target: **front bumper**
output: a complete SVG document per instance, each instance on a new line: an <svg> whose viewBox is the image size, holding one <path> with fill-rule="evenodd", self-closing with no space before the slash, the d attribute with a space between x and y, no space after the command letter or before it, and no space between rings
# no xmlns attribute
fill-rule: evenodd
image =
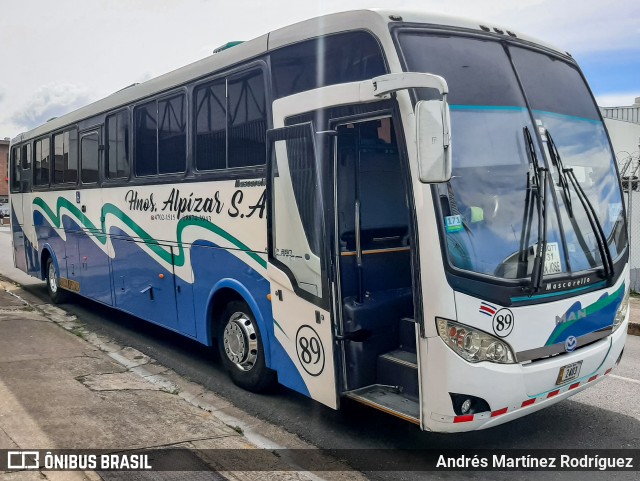
<svg viewBox="0 0 640 481"><path fill-rule="evenodd" d="M428 338L426 353L421 371L426 374L423 385L422 429L441 432L461 432L489 428L529 414L567 398L598 382L613 369L620 356L626 340L628 324L628 317L616 332L606 338L584 347L574 352L527 364L497 364L486 362L472 364L465 361L456 354L438 337ZM461 416L454 414L449 392L475 396L486 400L492 411ZM582 360L580 377L557 387L555 383L560 367Z"/></svg>

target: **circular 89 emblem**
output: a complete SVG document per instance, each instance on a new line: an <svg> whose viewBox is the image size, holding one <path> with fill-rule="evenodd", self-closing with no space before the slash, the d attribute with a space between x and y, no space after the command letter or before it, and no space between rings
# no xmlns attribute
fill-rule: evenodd
<svg viewBox="0 0 640 481"><path fill-rule="evenodd" d="M514 325L514 316L511 310L503 307L502 309L498 310L493 317L493 331L497 336L502 338L508 336L512 332Z"/></svg>
<svg viewBox="0 0 640 481"><path fill-rule="evenodd" d="M325 361L325 355L322 343L318 334L313 328L307 325L303 325L298 330L296 336L296 350L299 361L305 371L312 376L317 376L321 374L324 369Z"/></svg>

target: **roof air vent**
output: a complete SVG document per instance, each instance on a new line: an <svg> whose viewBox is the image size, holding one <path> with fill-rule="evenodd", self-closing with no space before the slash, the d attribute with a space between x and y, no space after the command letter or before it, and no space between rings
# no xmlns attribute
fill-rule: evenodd
<svg viewBox="0 0 640 481"><path fill-rule="evenodd" d="M389 19L393 21L402 21L402 17L399 15L389 15Z"/></svg>
<svg viewBox="0 0 640 481"><path fill-rule="evenodd" d="M517 37L517 35L513 32L509 30L507 30L507 34L512 37Z"/></svg>
<svg viewBox="0 0 640 481"><path fill-rule="evenodd" d="M491 29L488 27L483 25L479 25L480 29L486 32L490 32Z"/></svg>
<svg viewBox="0 0 640 481"><path fill-rule="evenodd" d="M232 42L228 42L223 45L219 47L214 49L213 52L215 54L223 51L243 43L243 41L230 41Z"/></svg>
<svg viewBox="0 0 640 481"><path fill-rule="evenodd" d="M504 31L498 28L495 28L495 26L493 30L497 33L503 35L504 33Z"/></svg>

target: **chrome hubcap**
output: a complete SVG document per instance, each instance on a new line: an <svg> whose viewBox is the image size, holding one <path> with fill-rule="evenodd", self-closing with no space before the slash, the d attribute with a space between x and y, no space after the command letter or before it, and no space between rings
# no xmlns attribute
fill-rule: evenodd
<svg viewBox="0 0 640 481"><path fill-rule="evenodd" d="M235 312L229 319L223 333L223 339L225 352L228 358L242 371L248 371L254 367L258 354L258 345L256 329L253 323L245 313L239 312Z"/></svg>
<svg viewBox="0 0 640 481"><path fill-rule="evenodd" d="M57 281L57 277L54 264L52 262L49 266L48 278L49 282L50 290L54 293L56 293L58 288Z"/></svg>

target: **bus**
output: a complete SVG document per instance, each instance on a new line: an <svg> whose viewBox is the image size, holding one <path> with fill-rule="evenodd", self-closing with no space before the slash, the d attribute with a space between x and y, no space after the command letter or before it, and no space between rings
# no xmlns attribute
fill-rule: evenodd
<svg viewBox="0 0 640 481"><path fill-rule="evenodd" d="M629 298L628 240L624 206L611 144L591 91L571 54L498 25L413 12L363 10L328 15L294 24L246 42L230 42L205 59L113 94L13 138L10 159L11 220L15 266L46 282L52 302L62 302L73 292L219 349L224 366L235 383L253 392L277 382L334 409L347 398L394 415L429 431L456 432L488 428L540 410L599 382L619 363L626 339Z"/></svg>

